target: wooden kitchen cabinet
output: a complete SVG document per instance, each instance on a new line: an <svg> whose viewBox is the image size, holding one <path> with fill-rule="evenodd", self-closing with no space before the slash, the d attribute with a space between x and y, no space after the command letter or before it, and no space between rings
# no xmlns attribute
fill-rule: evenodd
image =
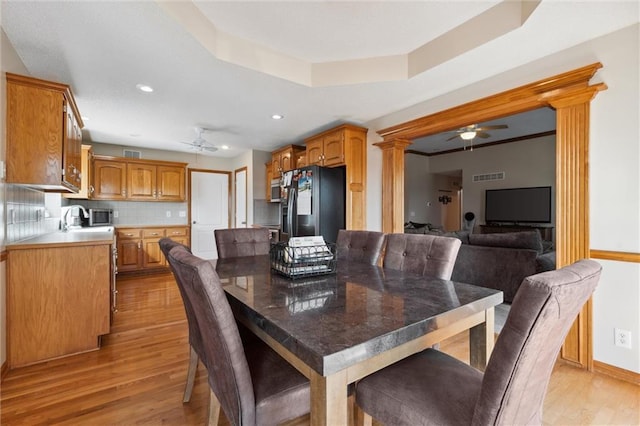
<svg viewBox="0 0 640 426"><path fill-rule="evenodd" d="M308 165L307 161L306 150L301 152L296 156L296 168L300 168L304 167Z"/></svg>
<svg viewBox="0 0 640 426"><path fill-rule="evenodd" d="M93 155L92 147L89 145L81 145L81 183L79 193L63 194L63 197L70 199L92 199L94 190L92 183Z"/></svg>
<svg viewBox="0 0 640 426"><path fill-rule="evenodd" d="M114 158L94 156L93 171L92 175L94 192L93 197L95 199L111 200L122 201L127 199L127 163Z"/></svg>
<svg viewBox="0 0 640 426"><path fill-rule="evenodd" d="M52 247L13 249L8 250L7 267L7 362L11 369L69 355L99 349L99 336L110 333L111 297L111 242L67 246L56 245Z"/></svg>
<svg viewBox="0 0 640 426"><path fill-rule="evenodd" d="M83 124L72 93L68 85L18 75L6 72L7 88L6 141L7 183L21 184L52 192L78 192L81 185L81 145Z"/></svg>
<svg viewBox="0 0 640 426"><path fill-rule="evenodd" d="M274 177L279 177L282 172L292 170L299 166L296 163L296 159L298 155L306 149L302 146L293 145L289 145L276 151L272 152L272 173Z"/></svg>
<svg viewBox="0 0 640 426"><path fill-rule="evenodd" d="M95 190L93 198L100 199L127 201L164 201L181 202L186 200L186 163L180 163L160 161L128 159L116 157L96 156L94 161L93 184Z"/></svg>
<svg viewBox="0 0 640 426"><path fill-rule="evenodd" d="M117 262L119 272L137 272L152 271L158 269L164 269L168 266L157 242L164 237L169 237L176 241L189 247L189 226L161 226L159 227L119 228L116 230L118 250L118 258Z"/></svg>
<svg viewBox="0 0 640 426"><path fill-rule="evenodd" d="M316 165L328 167L344 166L346 178L346 198L345 202L346 212L346 229L359 230L366 229L366 145L367 129L362 127L349 124L344 124L309 138L305 140L307 165Z"/></svg>
<svg viewBox="0 0 640 426"><path fill-rule="evenodd" d="M357 132L356 137L366 139L366 129L364 132L364 136L360 134L363 131L357 129L341 127L341 128L322 133L306 140L305 142L307 150L307 161L308 165L316 165L328 167L343 165L345 164L345 141L349 138L353 137L353 132Z"/></svg>

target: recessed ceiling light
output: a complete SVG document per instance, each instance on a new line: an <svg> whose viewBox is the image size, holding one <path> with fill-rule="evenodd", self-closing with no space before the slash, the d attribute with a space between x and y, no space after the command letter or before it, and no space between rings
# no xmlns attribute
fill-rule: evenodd
<svg viewBox="0 0 640 426"><path fill-rule="evenodd" d="M222 145L221 148L221 149L226 150L230 149L228 148L230 147L226 145Z"/></svg>
<svg viewBox="0 0 640 426"><path fill-rule="evenodd" d="M275 120L280 120L284 118L284 116L279 114L275 114L270 117Z"/></svg>
<svg viewBox="0 0 640 426"><path fill-rule="evenodd" d="M136 87L139 90L146 93L150 93L154 91L154 89L150 86L143 84L137 84Z"/></svg>

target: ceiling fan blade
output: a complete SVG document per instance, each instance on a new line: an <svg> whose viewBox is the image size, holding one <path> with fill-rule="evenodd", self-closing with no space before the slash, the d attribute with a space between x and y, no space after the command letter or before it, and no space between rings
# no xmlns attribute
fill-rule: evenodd
<svg viewBox="0 0 640 426"><path fill-rule="evenodd" d="M202 149L209 152L216 152L218 149L212 146L203 146Z"/></svg>
<svg viewBox="0 0 640 426"><path fill-rule="evenodd" d="M445 140L448 141L455 139L459 137L459 134L456 135L451 137Z"/></svg>
<svg viewBox="0 0 640 426"><path fill-rule="evenodd" d="M484 138L489 138L490 136L489 134L481 131L477 131L476 134L477 137Z"/></svg>
<svg viewBox="0 0 640 426"><path fill-rule="evenodd" d="M483 130L503 129L508 128L508 126L509 125L499 124L501 125L496 125L482 126L477 128L476 130L482 131Z"/></svg>

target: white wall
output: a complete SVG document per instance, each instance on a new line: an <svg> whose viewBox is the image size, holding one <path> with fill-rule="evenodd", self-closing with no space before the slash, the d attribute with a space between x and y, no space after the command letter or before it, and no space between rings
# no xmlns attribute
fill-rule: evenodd
<svg viewBox="0 0 640 426"><path fill-rule="evenodd" d="M6 84L5 73L10 72L25 75L29 75L29 73L6 36L4 30L0 29L0 67L1 71L0 78L0 134L2 138L0 145L0 159L4 163L6 152L6 135L5 128L6 106ZM5 364L6 358L6 262L0 263L0 365ZM2 226L0 229L0 248L4 251L5 243L5 179L2 178L0 184L0 194L2 198L0 205L0 215Z"/></svg>
<svg viewBox="0 0 640 426"><path fill-rule="evenodd" d="M375 131L381 129L507 90L596 62L601 62L604 66L593 79L593 83L604 81L609 89L599 94L592 103L590 137L590 211L591 249L640 253L640 178L639 174L640 154L639 56L640 46L640 23L627 28L582 44L472 85L367 123L370 144L381 140ZM616 261L603 261L604 273L594 297L594 360L640 374L640 294L639 265ZM381 222L381 181L369 179L367 191L368 229L379 229ZM624 349L625 356L620 356L621 349L613 345L613 327L630 330L632 334L632 350ZM379 176L381 172L381 151L373 146L369 148L368 176Z"/></svg>
<svg viewBox="0 0 640 426"><path fill-rule="evenodd" d="M555 187L555 135L486 147L429 157L429 173L440 173L460 169L464 170L462 184L464 192L462 210L464 212L470 211L476 214L476 224L485 224L484 213L485 190L490 189L515 188L539 186L550 186ZM472 182L472 175L490 173L495 172L505 172L505 179L496 181ZM552 223L555 223L555 214L552 213ZM556 192L552 190L552 201ZM554 213L555 206L551 205Z"/></svg>

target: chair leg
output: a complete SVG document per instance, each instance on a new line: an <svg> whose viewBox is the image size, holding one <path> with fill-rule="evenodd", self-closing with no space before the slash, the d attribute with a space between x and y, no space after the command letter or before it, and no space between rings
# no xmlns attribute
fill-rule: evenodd
<svg viewBox="0 0 640 426"><path fill-rule="evenodd" d="M373 420L371 416L365 412L356 404L354 404L355 418L355 422L356 426L372 426L373 424Z"/></svg>
<svg viewBox="0 0 640 426"><path fill-rule="evenodd" d="M187 380L183 396L183 402L189 402L190 400L194 385L197 369L199 358L195 350L190 345L190 354L189 365L187 375Z"/></svg>
<svg viewBox="0 0 640 426"><path fill-rule="evenodd" d="M208 413L207 426L217 426L218 424L220 411L221 407L220 403L214 393L210 390L209 406Z"/></svg>

